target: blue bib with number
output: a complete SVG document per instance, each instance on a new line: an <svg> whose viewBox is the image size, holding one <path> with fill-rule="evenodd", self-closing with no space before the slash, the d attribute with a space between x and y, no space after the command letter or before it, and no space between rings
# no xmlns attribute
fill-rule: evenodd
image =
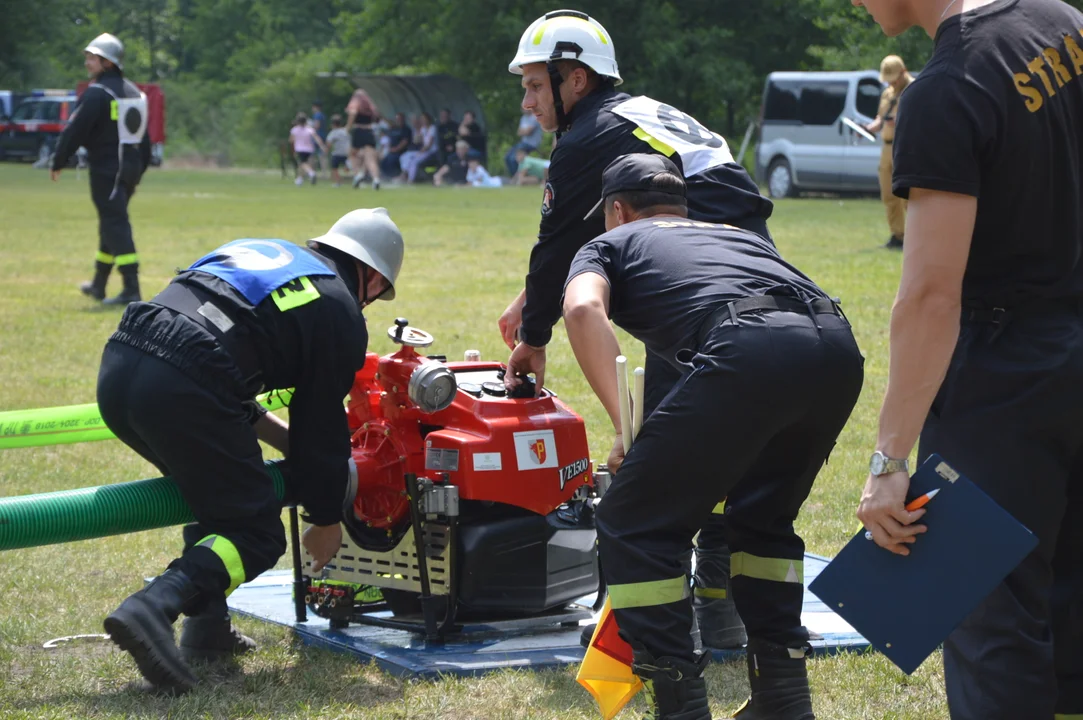
<svg viewBox="0 0 1083 720"><path fill-rule="evenodd" d="M293 243L276 239L240 239L222 246L201 258L191 265L189 269L208 273L220 278L238 290L252 305L257 305L277 289L306 276L334 276L334 272L314 255Z"/></svg>

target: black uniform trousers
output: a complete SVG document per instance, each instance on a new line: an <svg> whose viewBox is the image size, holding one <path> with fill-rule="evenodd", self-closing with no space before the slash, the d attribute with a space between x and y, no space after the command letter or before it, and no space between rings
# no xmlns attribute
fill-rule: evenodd
<svg viewBox="0 0 1083 720"><path fill-rule="evenodd" d="M649 416L681 378L681 372L661 356L647 349L645 358L644 419ZM727 543L726 538L727 534L725 516L722 510L725 497L719 497L712 515L700 530L697 541L697 547L710 551L726 548ZM767 225L766 218L752 216L730 221L736 226L762 236L775 244ZM689 217L707 222L719 222L713 215L698 214L690 210ZM728 593L728 588L720 587L705 587L699 589L714 592L723 591ZM723 578L711 576L712 581L719 581Z"/></svg>
<svg viewBox="0 0 1083 720"><path fill-rule="evenodd" d="M655 656L693 660L692 610L685 564L695 533L707 523L718 500L728 495L727 538L733 552L731 588L737 608L750 636L797 648L809 641L801 621L804 543L794 530L793 522L857 400L863 380L863 361L847 322L841 316L762 311L727 320L712 331L687 372L646 421L597 512L600 555L614 613L623 635Z"/></svg>
<svg viewBox="0 0 1083 720"><path fill-rule="evenodd" d="M935 452L959 469L1039 538L1039 545L950 636L943 649L948 702L953 720L1052 720L1055 714L1083 719L1083 311L1083 303L1051 304L1020 314L1005 314L996 321L969 321L965 311L959 340L948 372L924 426L919 449L922 459Z"/></svg>
<svg viewBox="0 0 1083 720"><path fill-rule="evenodd" d="M134 189L122 180L118 182L115 175L91 172L90 177L91 196L99 215L99 259L104 262L103 256L121 260L120 267L133 263L136 252L128 212L128 204Z"/></svg>
<svg viewBox="0 0 1083 720"><path fill-rule="evenodd" d="M264 466L260 445L241 398L204 387L168 362L116 341L109 341L104 351L98 380L97 401L105 424L118 438L173 479L197 521L184 529L185 551L171 566L183 570L208 598L221 598L239 584L273 567L286 548L280 505Z"/></svg>

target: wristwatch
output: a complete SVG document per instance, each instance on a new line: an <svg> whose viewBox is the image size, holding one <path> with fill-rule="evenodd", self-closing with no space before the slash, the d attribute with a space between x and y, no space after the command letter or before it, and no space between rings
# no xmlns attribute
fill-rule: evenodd
<svg viewBox="0 0 1083 720"><path fill-rule="evenodd" d="M880 451L875 451L871 456L869 468L872 475L877 476L898 472L909 472L908 463L908 459L904 458L900 459L890 458Z"/></svg>

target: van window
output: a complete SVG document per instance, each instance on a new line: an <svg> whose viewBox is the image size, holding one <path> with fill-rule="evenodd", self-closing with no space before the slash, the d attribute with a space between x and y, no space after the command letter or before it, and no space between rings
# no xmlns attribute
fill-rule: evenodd
<svg viewBox="0 0 1083 720"><path fill-rule="evenodd" d="M849 83L845 81L838 82L822 82L807 84L802 88L800 99L799 119L804 125L831 125L837 120L844 110Z"/></svg>
<svg viewBox="0 0 1083 720"><path fill-rule="evenodd" d="M869 118L874 118L878 116L879 102L882 91L882 86L878 80L870 78L866 78L859 81L856 98L856 111Z"/></svg>
<svg viewBox="0 0 1083 720"><path fill-rule="evenodd" d="M40 110L41 102L24 102L17 107L11 120L19 122L38 119L37 114Z"/></svg>
<svg viewBox="0 0 1083 720"><path fill-rule="evenodd" d="M46 121L55 122L60 120L60 103L51 102L49 103L44 103L41 112L41 119Z"/></svg>
<svg viewBox="0 0 1083 720"><path fill-rule="evenodd" d="M769 83L765 100L764 117L764 122L799 122L799 109L800 83L793 81L774 81Z"/></svg>

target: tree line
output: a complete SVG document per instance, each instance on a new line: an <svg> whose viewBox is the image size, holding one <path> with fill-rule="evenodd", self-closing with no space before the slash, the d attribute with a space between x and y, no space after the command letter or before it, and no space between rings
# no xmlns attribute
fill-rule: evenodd
<svg viewBox="0 0 1083 720"><path fill-rule="evenodd" d="M321 97L328 113L342 110L353 84L336 73L448 73L469 82L481 101L493 150L512 143L521 95L517 78L505 71L526 25L556 5L549 0L239 0L0 0L0 88L72 87L83 78L82 48L101 31L117 34L126 44L126 74L134 80L161 82L168 98L169 153L210 155L222 162L265 164L276 161L276 149L294 113ZM574 6L600 20L613 36L626 91L670 102L736 143L757 112L766 74L776 70L827 70L875 68L886 53L901 54L912 69L921 69L933 43L917 28L896 39L886 39L864 10L846 0L598 0ZM1083 0L1070 1L1083 9Z"/></svg>

